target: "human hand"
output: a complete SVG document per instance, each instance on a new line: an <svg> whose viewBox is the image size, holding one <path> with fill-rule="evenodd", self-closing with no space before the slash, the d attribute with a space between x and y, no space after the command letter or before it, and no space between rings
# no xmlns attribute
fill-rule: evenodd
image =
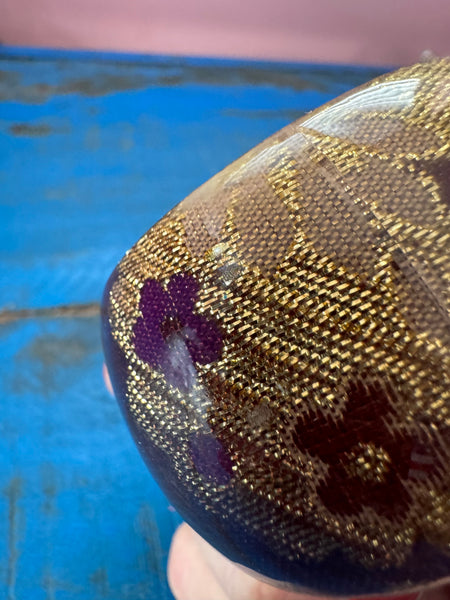
<svg viewBox="0 0 450 600"><path fill-rule="evenodd" d="M222 555L204 540L186 524L182 524L176 532L173 539L169 557L168 572L169 583L176 600L331 600L331 597L320 597L278 589L253 577L234 563ZM442 588L424 591L420 593L398 595L384 600L450 600L450 585ZM375 598L371 600L383 600Z"/></svg>

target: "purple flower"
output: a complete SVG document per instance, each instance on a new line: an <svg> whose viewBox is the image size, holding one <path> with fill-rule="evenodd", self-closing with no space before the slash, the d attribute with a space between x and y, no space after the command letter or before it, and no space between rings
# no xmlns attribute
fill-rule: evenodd
<svg viewBox="0 0 450 600"><path fill-rule="evenodd" d="M191 458L198 473L218 485L224 485L228 484L232 476L232 461L224 447L221 443L215 436L213 432L199 432L190 439L190 450Z"/></svg>
<svg viewBox="0 0 450 600"><path fill-rule="evenodd" d="M180 388L189 389L196 380L196 371L194 363L207 364L216 360L220 357L222 349L222 340L218 327L211 319L193 312L199 287L194 277L184 272L172 276L165 290L157 280L150 278L146 280L141 290L140 305L141 316L137 319L133 330L135 351L139 358L147 363L153 368L162 372L169 383Z"/></svg>

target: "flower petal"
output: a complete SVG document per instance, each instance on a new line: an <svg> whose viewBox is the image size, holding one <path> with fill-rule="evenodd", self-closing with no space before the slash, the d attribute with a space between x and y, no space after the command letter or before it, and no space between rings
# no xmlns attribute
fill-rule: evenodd
<svg viewBox="0 0 450 600"><path fill-rule="evenodd" d="M147 318L139 317L135 324L133 329L134 341L133 341L136 353L140 359L148 363L151 367L156 368L160 367L165 348L165 341L159 328L159 323L153 320Z"/></svg>
<svg viewBox="0 0 450 600"><path fill-rule="evenodd" d="M201 315L191 314L186 320L185 325L186 343L193 361L202 364L206 364L215 361L220 357L222 349L222 338L218 328L213 321Z"/></svg>
<svg viewBox="0 0 450 600"><path fill-rule="evenodd" d="M145 320L159 325L171 309L171 304L169 296L157 280L150 278L145 281L141 291L139 307Z"/></svg>
<svg viewBox="0 0 450 600"><path fill-rule="evenodd" d="M200 432L191 438L190 445L191 458L198 473L208 479L212 480L219 485L225 485L230 481L232 474L232 465L230 457L223 446L213 433L208 433Z"/></svg>

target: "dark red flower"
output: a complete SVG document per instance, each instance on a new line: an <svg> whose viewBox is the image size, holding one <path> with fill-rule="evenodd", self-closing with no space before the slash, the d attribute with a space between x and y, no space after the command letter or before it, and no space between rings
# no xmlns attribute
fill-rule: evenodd
<svg viewBox="0 0 450 600"><path fill-rule="evenodd" d="M346 390L347 402L343 415L336 420L321 413L311 411L298 419L293 438L296 445L301 451L320 458L329 467L327 478L318 486L318 494L324 504L333 514L355 514L365 506L371 507L381 514L391 517L406 510L411 500L409 493L403 483L408 478L417 475L413 458L418 455L423 458L419 475L428 476L434 471L436 463L431 455L433 448L426 449L411 435L394 427L388 427L388 422L394 422L395 391L390 383L378 381L360 376L349 383Z"/></svg>

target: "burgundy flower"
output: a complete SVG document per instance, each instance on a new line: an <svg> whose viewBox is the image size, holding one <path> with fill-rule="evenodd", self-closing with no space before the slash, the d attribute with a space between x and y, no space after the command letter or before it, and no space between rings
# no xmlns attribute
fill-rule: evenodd
<svg viewBox="0 0 450 600"><path fill-rule="evenodd" d="M136 353L140 359L146 362L153 368L162 372L169 383L183 389L189 389L195 381L196 377L195 363L206 364L215 361L220 357L222 348L222 339L217 325L210 319L193 311L198 292L198 284L194 277L185 273L179 273L172 276L165 290L157 280L150 278L146 280L142 288L139 307L142 315L137 319L133 331L133 340Z"/></svg>
<svg viewBox="0 0 450 600"><path fill-rule="evenodd" d="M395 401L395 392L391 384L366 379L362 376L350 382L347 388L347 403L342 417L336 420L313 411L299 418L293 437L295 443L301 451L320 458L329 467L327 478L318 486L318 494L324 504L333 514L355 514L365 506L370 506L380 514L391 517L406 510L411 499L403 482L410 477L435 477L438 451L431 443L426 447L411 435L394 428L389 428L387 423L395 420L393 405ZM418 458L420 464L414 464Z"/></svg>

